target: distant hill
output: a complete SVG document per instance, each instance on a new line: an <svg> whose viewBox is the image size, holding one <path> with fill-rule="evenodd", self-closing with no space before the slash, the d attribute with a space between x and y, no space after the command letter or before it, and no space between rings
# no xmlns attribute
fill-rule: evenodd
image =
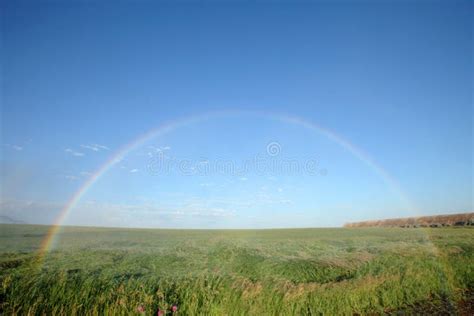
<svg viewBox="0 0 474 316"><path fill-rule="evenodd" d="M407 228L414 227L432 227L455 226L474 226L474 212L466 213L443 215L426 216L418 217L400 218L380 220L373 220L350 223L346 223L343 227L403 227Z"/></svg>
<svg viewBox="0 0 474 316"><path fill-rule="evenodd" d="M5 215L0 215L0 223L5 224L25 224L26 222L19 220L17 220L9 216Z"/></svg>

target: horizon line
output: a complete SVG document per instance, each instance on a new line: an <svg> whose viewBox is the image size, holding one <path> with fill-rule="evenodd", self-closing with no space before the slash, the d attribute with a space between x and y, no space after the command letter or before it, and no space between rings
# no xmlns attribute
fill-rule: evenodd
<svg viewBox="0 0 474 316"><path fill-rule="evenodd" d="M427 217L447 216L466 215L474 214L474 210L466 212L449 213L404 217L387 218L379 219L370 219L351 222L345 222L344 224L336 226L298 226L290 227L286 226L253 228L249 227L233 228L201 228L191 227L187 228L171 227L141 227L133 226L135 227L123 226L106 226L84 225L75 225L65 224L61 225L34 223L4 223L0 222L0 225L20 225L37 226L52 227L50 226L73 228L91 228L114 229L125 229L148 230L224 230L267 230L306 229L311 229L326 228L330 229L339 228L359 228L357 227L345 227L345 225L376 221L402 220L405 219L417 219ZM368 227L359 227L363 229Z"/></svg>

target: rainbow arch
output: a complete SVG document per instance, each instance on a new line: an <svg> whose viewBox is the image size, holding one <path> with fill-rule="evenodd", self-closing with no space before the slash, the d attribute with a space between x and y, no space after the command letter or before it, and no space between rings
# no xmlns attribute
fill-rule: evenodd
<svg viewBox="0 0 474 316"><path fill-rule="evenodd" d="M365 164L384 180L389 187L397 193L407 206L416 211L415 207L408 196L402 189L398 182L379 164L367 153L347 140L346 138L329 129L299 117L276 113L257 111L219 111L186 117L166 122L148 131L121 147L116 151L98 168L94 172L71 197L62 209L45 237L42 241L39 252L41 258L53 248L62 224L67 217L87 192L107 171L121 160L124 156L146 142L154 138L159 137L185 126L212 119L239 116L245 116L260 117L272 119L286 123L296 125L320 133L344 148Z"/></svg>

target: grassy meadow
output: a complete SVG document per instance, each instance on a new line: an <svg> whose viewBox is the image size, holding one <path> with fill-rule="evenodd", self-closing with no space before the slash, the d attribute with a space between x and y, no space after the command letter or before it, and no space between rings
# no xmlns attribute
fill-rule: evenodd
<svg viewBox="0 0 474 316"><path fill-rule="evenodd" d="M163 230L67 227L62 231L54 248L42 261L37 255L41 241L47 233L48 226L18 225L0 225L0 262L1 272L0 313L7 315L39 315L46 314L75 315L131 315L135 314L156 315L159 308L167 315L337 315L401 313L407 314L432 313L462 314L469 313L472 307L474 282L474 228L442 228L420 229L384 228L282 229L266 230ZM173 313L170 309L175 304L179 310Z"/></svg>

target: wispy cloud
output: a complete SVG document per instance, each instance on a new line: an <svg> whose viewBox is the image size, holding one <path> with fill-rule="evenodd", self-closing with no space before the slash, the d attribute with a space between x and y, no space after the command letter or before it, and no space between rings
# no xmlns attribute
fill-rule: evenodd
<svg viewBox="0 0 474 316"><path fill-rule="evenodd" d="M118 156L113 158L113 160L111 162L112 165L116 165L123 162L125 158L123 157L125 156L120 155Z"/></svg>
<svg viewBox="0 0 474 316"><path fill-rule="evenodd" d="M80 157L85 155L84 153L75 151L75 150L68 148L64 150L66 151L65 152L74 156Z"/></svg>
<svg viewBox="0 0 474 316"><path fill-rule="evenodd" d="M207 199L187 203L181 202L175 205L162 203L155 201L132 203L106 203L92 200L80 202L70 214L63 224L105 226L138 227L200 228L211 227L232 227L239 224L239 219L252 214L240 214L238 205L232 206L228 203L210 203ZM31 223L46 224L51 224L65 205L62 203L55 203L43 201L24 201L12 200L4 201L0 200L0 215L10 216L15 219Z"/></svg>
<svg viewBox="0 0 474 316"><path fill-rule="evenodd" d="M81 147L87 149L97 152L103 150L109 150L109 147L103 145L97 144L93 143L95 144L82 144Z"/></svg>
<svg viewBox="0 0 474 316"><path fill-rule="evenodd" d="M138 169L134 168L136 169L132 169L131 168L130 173L135 173L139 171L139 169Z"/></svg>
<svg viewBox="0 0 474 316"><path fill-rule="evenodd" d="M147 154L149 157L153 157L156 153L164 154L165 151L168 151L172 148L169 146L155 146L151 145L147 147L149 148L147 149L151 150L147 152Z"/></svg>
<svg viewBox="0 0 474 316"><path fill-rule="evenodd" d="M261 192L258 192L253 199L255 205L266 205L287 204L293 204L292 200L288 199L281 198L281 195L275 196L272 194L268 193L268 191L262 189ZM277 191L281 192L284 190L280 191L279 190Z"/></svg>
<svg viewBox="0 0 474 316"><path fill-rule="evenodd" d="M77 212L71 214L70 218L80 223L84 221L89 225L94 225L117 226L146 227L197 227L204 225L210 221L228 222L237 216L234 210L222 207L190 206L173 206L156 203L123 204L119 203L104 203L96 201L85 201L77 205ZM90 222L90 214L96 215L93 222Z"/></svg>
<svg viewBox="0 0 474 316"><path fill-rule="evenodd" d="M215 184L213 183L200 183L200 186L207 187L213 186Z"/></svg>
<svg viewBox="0 0 474 316"><path fill-rule="evenodd" d="M236 212L234 210L230 210L222 208L204 208L202 209L194 210L190 210L180 211L184 214L192 216L207 217L214 217L223 218L234 217L236 216Z"/></svg>
<svg viewBox="0 0 474 316"><path fill-rule="evenodd" d="M159 152L170 150L172 148L169 146L155 146L151 145L149 146L148 147L148 148L154 151Z"/></svg>
<svg viewBox="0 0 474 316"><path fill-rule="evenodd" d="M25 148L24 147L19 145L13 144L5 144L5 146L13 149L17 151L21 151Z"/></svg>
<svg viewBox="0 0 474 316"><path fill-rule="evenodd" d="M66 174L58 175L61 177L70 181L74 181L79 180L82 178L84 178L88 177L93 174L91 172L83 171L76 175L70 174Z"/></svg>
<svg viewBox="0 0 474 316"><path fill-rule="evenodd" d="M238 179L242 181L246 181L249 179L245 177L241 177L241 178Z"/></svg>

